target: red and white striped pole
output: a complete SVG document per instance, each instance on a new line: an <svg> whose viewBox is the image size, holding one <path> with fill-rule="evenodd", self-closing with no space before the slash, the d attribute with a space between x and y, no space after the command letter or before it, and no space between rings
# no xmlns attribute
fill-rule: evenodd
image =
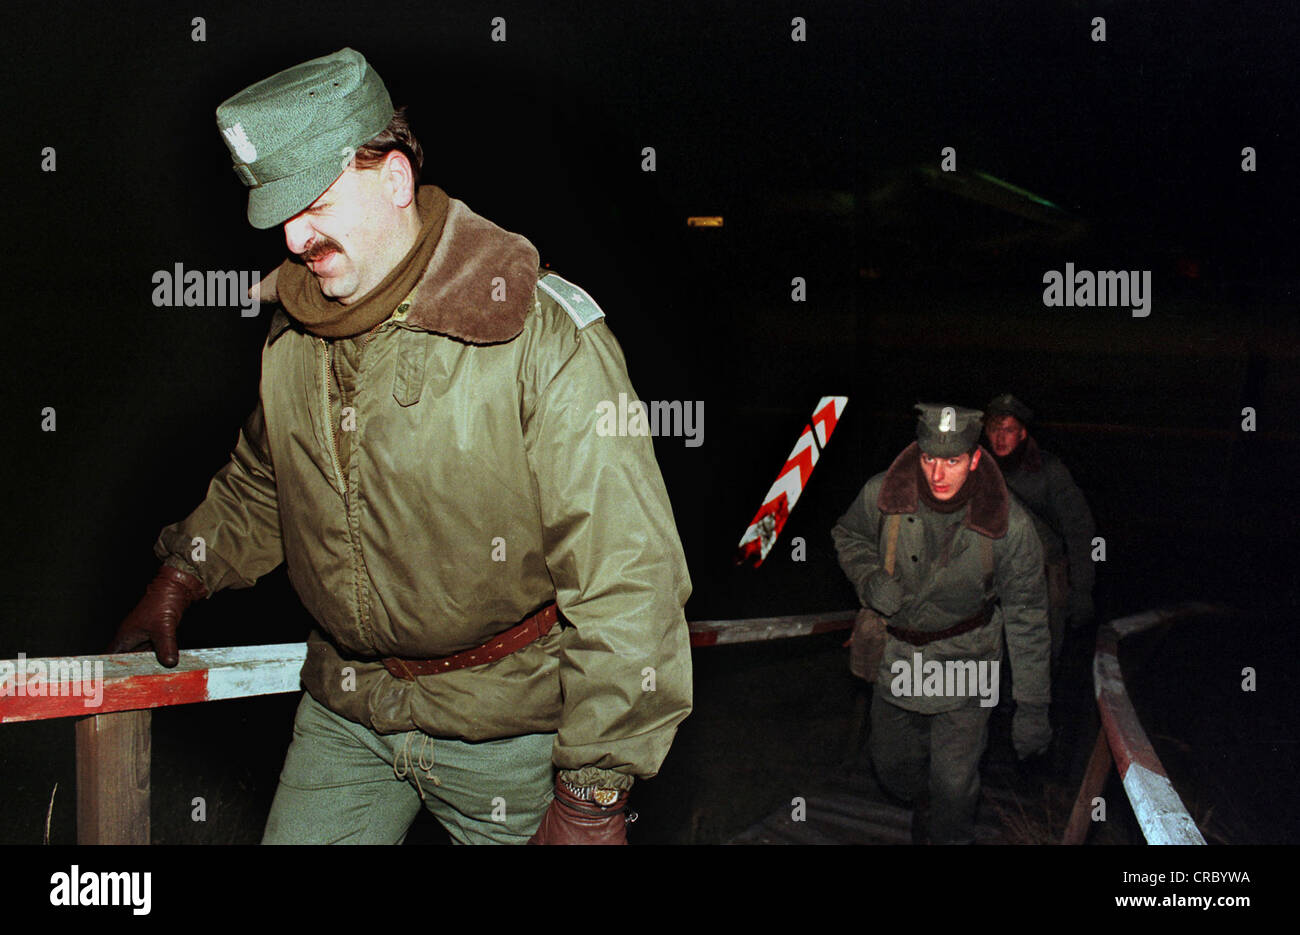
<svg viewBox="0 0 1300 935"><path fill-rule="evenodd" d="M179 665L169 670L157 664L153 651L97 656L0 660L0 723L67 717L81 717L300 690L299 673L306 656L306 643L187 650L181 653Z"/></svg>
<svg viewBox="0 0 1300 935"><path fill-rule="evenodd" d="M740 540L736 557L736 564L750 563L757 568L767 556L783 529L790 514L807 484L813 470L837 425L847 403L847 396L821 397L815 407L810 422L805 425L789 456L763 500L762 504Z"/></svg>

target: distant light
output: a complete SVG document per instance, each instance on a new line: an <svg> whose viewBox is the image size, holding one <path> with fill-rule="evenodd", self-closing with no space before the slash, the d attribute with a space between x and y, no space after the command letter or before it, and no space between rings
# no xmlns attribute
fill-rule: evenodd
<svg viewBox="0 0 1300 935"><path fill-rule="evenodd" d="M723 216L691 216L687 218L687 226L699 228L710 227L719 228L723 226Z"/></svg>

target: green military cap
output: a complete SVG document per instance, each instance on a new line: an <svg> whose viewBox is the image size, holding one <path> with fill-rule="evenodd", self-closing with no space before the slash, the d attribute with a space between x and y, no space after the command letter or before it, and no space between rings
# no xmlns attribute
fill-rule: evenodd
<svg viewBox="0 0 1300 935"><path fill-rule="evenodd" d="M990 419L1007 415L1013 416L1023 424L1027 424L1033 419L1033 411L1009 392L996 397L989 402L986 408L987 415Z"/></svg>
<svg viewBox="0 0 1300 935"><path fill-rule="evenodd" d="M918 403L915 407L919 414L917 429L917 440L922 451L936 457L953 457L972 451L977 444L981 434L983 412L951 405Z"/></svg>
<svg viewBox="0 0 1300 935"><path fill-rule="evenodd" d="M250 86L222 103L216 112L218 126L233 156L235 171L249 188L248 219L254 227L263 229L277 226L309 206L340 176L356 148L370 141L388 125L395 110L382 80L359 52L348 48L292 67Z"/></svg>

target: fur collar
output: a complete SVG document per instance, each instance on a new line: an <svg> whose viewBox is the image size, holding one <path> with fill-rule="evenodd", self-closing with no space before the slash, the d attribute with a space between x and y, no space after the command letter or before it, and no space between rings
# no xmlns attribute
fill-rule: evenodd
<svg viewBox="0 0 1300 935"><path fill-rule="evenodd" d="M504 230L470 210L463 202L452 198L441 237L417 289L416 296L404 322L420 330L441 334L475 345L510 342L521 333L526 316L532 308L539 265L538 251L526 238ZM262 301L276 301L274 270L251 291ZM294 322L279 308L272 321L268 345ZM498 290L505 295L504 301L492 301Z"/></svg>
<svg viewBox="0 0 1300 935"><path fill-rule="evenodd" d="M1002 475L990 453L984 450L978 468L968 476L966 483L974 484L964 524L973 531L996 539L1006 535L1009 523L1009 494ZM920 452L918 443L913 442L895 460L886 473L878 499L878 506L882 513L901 514L915 513L918 508L919 496L917 475Z"/></svg>

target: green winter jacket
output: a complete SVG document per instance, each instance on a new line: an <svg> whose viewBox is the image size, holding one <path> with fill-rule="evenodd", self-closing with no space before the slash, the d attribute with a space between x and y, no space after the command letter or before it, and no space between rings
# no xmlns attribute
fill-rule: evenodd
<svg viewBox="0 0 1300 935"><path fill-rule="evenodd" d="M941 631L979 613L985 598L981 536L992 540L993 573L990 587L999 602L988 625L917 647L889 634L876 681L888 693L899 661L912 667L914 653L920 652L924 663L1001 660L1004 630L1013 673L1013 697L1018 701L1043 704L1050 703L1049 636L1042 550L1028 515L1010 497L993 458L986 451L966 482L976 486L966 507L947 515L929 509L919 495L919 446L914 442L898 456L889 470L870 479L831 532L840 563L855 588L864 607L874 607L892 625L915 631ZM936 713L979 704L978 696L912 696L890 695L896 706L924 713ZM884 585L887 515L900 514L894 575L903 595L899 606L888 606L888 595L898 589Z"/></svg>
<svg viewBox="0 0 1300 935"><path fill-rule="evenodd" d="M187 519L163 530L154 549L161 559L198 575L211 594L225 587L247 587L285 560L291 582L320 627L310 636L302 680L312 696L338 714L385 734L418 728L432 735L473 741L558 730L553 762L561 769L599 768L635 777L654 776L692 703L692 676L684 605L692 589L666 491L648 436L603 437L596 432L598 402L634 396L620 348L591 297L553 274L539 277L537 252L526 239L504 231L452 200L440 242L414 294L368 336L333 343L309 334L278 309L262 354L260 404L243 428L229 463L216 474L201 505ZM480 645L554 599L567 623L546 637L496 662L407 681L390 676L377 657L438 657ZM195 536L206 540L206 561L188 561Z"/></svg>

